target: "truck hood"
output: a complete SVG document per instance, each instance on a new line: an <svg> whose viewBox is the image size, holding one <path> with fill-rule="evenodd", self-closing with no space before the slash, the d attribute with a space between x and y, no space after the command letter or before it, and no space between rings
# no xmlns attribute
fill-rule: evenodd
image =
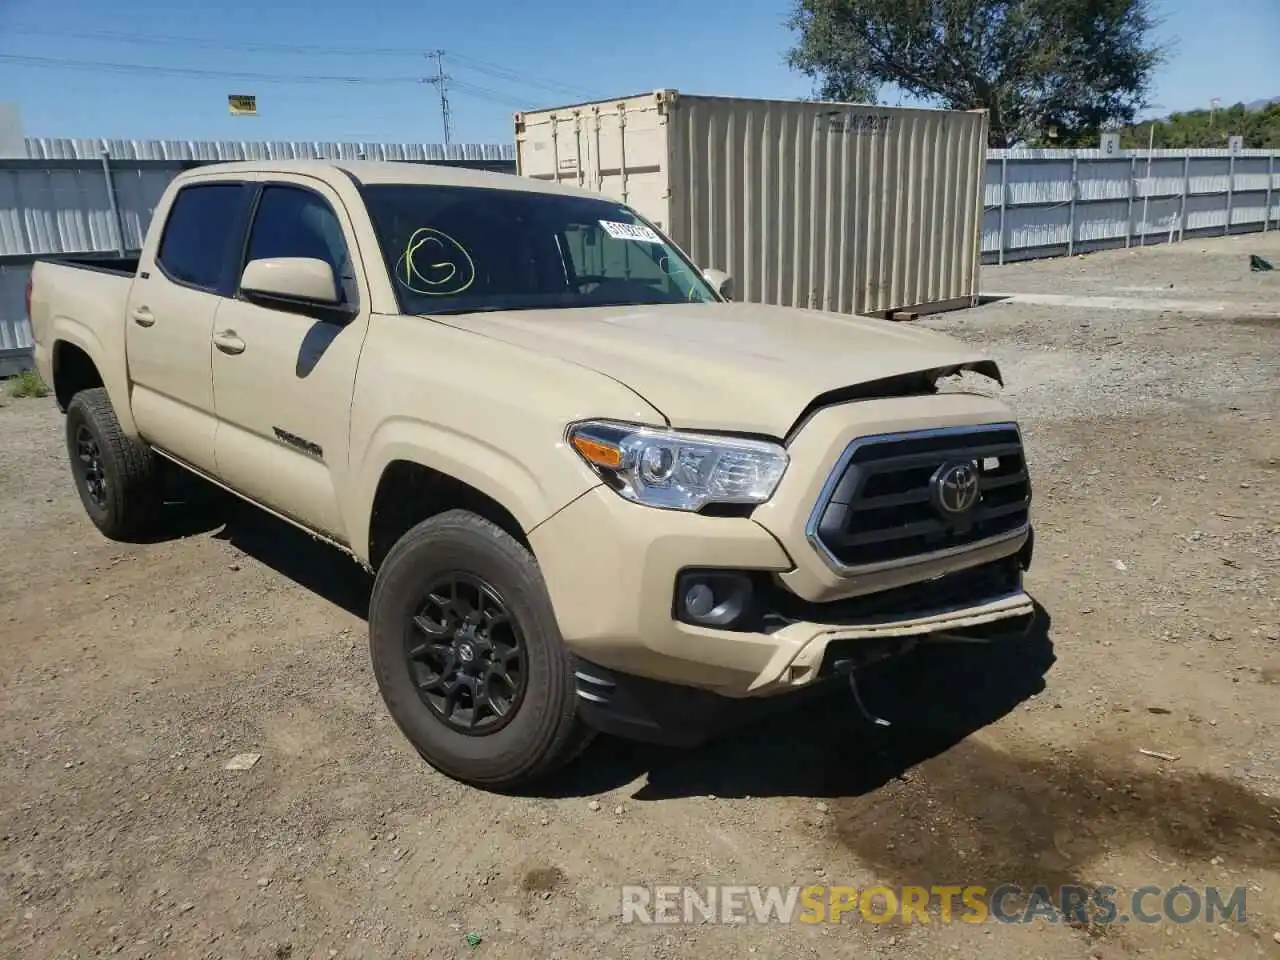
<svg viewBox="0 0 1280 960"><path fill-rule="evenodd" d="M933 376L972 368L999 379L994 362L947 336L885 320L755 304L719 303L485 312L432 317L435 321L589 368L628 386L662 413L673 427L749 433L782 438L809 409L824 402L931 390ZM922 374L921 383L904 385L903 377Z"/></svg>

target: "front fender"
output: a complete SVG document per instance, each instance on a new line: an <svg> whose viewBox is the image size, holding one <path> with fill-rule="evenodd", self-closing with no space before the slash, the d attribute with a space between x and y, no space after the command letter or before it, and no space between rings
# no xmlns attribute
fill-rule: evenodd
<svg viewBox="0 0 1280 960"><path fill-rule="evenodd" d="M557 439L544 444L544 455L533 460L545 469L536 470L512 452L475 437L456 432L443 425L405 417L395 417L382 422L373 433L354 477L354 514L351 518L351 546L362 561L369 562L369 533L378 486L386 469L395 461L406 461L428 467L473 487L504 506L527 533L600 481ZM520 453L528 456L527 445Z"/></svg>

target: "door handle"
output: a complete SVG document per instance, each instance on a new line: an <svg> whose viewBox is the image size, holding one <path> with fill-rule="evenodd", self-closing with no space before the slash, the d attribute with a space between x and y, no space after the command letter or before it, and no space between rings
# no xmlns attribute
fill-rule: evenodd
<svg viewBox="0 0 1280 960"><path fill-rule="evenodd" d="M155 321L154 315L147 306L141 306L131 312L131 317L136 324L143 327L150 327L154 325Z"/></svg>
<svg viewBox="0 0 1280 960"><path fill-rule="evenodd" d="M243 353L246 348L246 343L236 335L234 330L217 331L211 339L216 348L222 352L231 355Z"/></svg>

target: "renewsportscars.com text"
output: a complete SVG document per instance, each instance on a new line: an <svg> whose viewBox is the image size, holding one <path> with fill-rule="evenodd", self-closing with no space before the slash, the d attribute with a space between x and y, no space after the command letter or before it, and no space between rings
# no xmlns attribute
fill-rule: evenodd
<svg viewBox="0 0 1280 960"><path fill-rule="evenodd" d="M621 923L655 924L706 923L813 924L855 922L882 923L891 920L917 924L1066 922L1089 925L1246 922L1246 888L1141 885L1126 892L1108 884L1091 887L1076 885L1023 887L1009 883L993 887L982 885L886 886L857 887L835 885L781 886L624 886L621 890Z"/></svg>

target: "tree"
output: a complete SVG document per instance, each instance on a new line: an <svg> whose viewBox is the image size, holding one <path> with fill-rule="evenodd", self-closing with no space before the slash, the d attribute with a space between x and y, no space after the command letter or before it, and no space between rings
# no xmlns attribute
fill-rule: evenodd
<svg viewBox="0 0 1280 960"><path fill-rule="evenodd" d="M1207 148L1226 149L1231 135L1243 136L1245 149L1280 149L1280 102L1273 102L1251 111L1239 103L1218 111L1198 110L1174 113L1167 117L1150 120L1120 128L1121 146L1128 148L1146 148L1149 135L1155 148Z"/></svg>
<svg viewBox="0 0 1280 960"><path fill-rule="evenodd" d="M1151 74L1166 58L1167 50L1150 39L1156 24L1151 0L798 0L790 25L800 36L788 62L816 80L821 98L872 103L879 88L890 83L921 100L954 109L988 109L991 146L1009 146L1044 138L1066 145L1095 135L1105 126L1127 126L1147 102Z"/></svg>

